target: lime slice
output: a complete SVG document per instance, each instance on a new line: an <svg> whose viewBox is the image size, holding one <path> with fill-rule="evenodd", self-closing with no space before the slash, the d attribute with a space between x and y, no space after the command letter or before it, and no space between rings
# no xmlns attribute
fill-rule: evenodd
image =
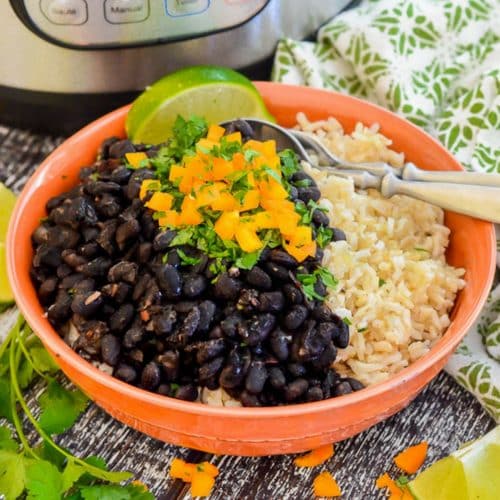
<svg viewBox="0 0 500 500"><path fill-rule="evenodd" d="M9 220L16 201L15 195L0 182L0 265L0 312L5 305L13 302L13 295L7 276L7 267L5 249L5 242Z"/></svg>
<svg viewBox="0 0 500 500"><path fill-rule="evenodd" d="M500 485L500 426L497 427L481 438L468 444L447 457L440 460L425 470L407 485L416 500L467 500L471 499L494 500L499 499Z"/></svg>
<svg viewBox="0 0 500 500"><path fill-rule="evenodd" d="M187 119L193 115L204 117L208 123L215 123L240 117L254 117L275 121L266 108L262 98L250 80L231 69L209 66L196 66L180 70L164 77L145 90L134 102L127 116L126 129L129 137L135 142L155 144L165 141L171 136L174 123L179 114Z"/></svg>

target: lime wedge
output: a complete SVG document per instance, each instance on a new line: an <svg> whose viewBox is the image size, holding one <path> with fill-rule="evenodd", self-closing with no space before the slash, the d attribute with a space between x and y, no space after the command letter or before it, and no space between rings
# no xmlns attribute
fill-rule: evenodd
<svg viewBox="0 0 500 500"><path fill-rule="evenodd" d="M468 444L447 457L440 460L419 474L415 479L408 483L409 490L417 500L467 500L471 499L490 500L495 500L499 498L500 486L500 426L497 427L481 438Z"/></svg>
<svg viewBox="0 0 500 500"><path fill-rule="evenodd" d="M13 294L7 276L7 266L5 250L5 242L9 220L16 201L15 195L0 182L0 312L4 306L13 302Z"/></svg>
<svg viewBox="0 0 500 500"><path fill-rule="evenodd" d="M127 132L132 141L153 144L163 142L171 136L174 123L179 114L187 119L193 115L204 117L210 124L241 117L254 117L275 121L266 108L262 98L250 80L232 69L210 66L195 66L167 75L146 89L134 102L127 116L126 127Z"/></svg>

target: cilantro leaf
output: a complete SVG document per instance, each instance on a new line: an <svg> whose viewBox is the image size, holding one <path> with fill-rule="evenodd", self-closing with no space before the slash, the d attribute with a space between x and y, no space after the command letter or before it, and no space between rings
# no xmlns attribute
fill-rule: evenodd
<svg viewBox="0 0 500 500"><path fill-rule="evenodd" d="M379 277L378 286L380 287L384 286L386 282L386 281L380 278Z"/></svg>
<svg viewBox="0 0 500 500"><path fill-rule="evenodd" d="M177 249L176 249L179 256L183 265L195 265L201 262L201 258L193 257L188 256L184 251L179 248Z"/></svg>
<svg viewBox="0 0 500 500"><path fill-rule="evenodd" d="M59 367L55 363L49 353L41 345L39 340L37 338L37 343L29 349L29 353L35 369L42 373L54 374L59 371Z"/></svg>
<svg viewBox="0 0 500 500"><path fill-rule="evenodd" d="M333 229L327 227L321 226L317 229L316 240L316 241L320 248L324 248L332 241L333 237Z"/></svg>
<svg viewBox="0 0 500 500"><path fill-rule="evenodd" d="M405 487L410 481L409 477L405 475L400 475L395 481L397 485L401 488Z"/></svg>
<svg viewBox="0 0 500 500"><path fill-rule="evenodd" d="M329 270L324 267L319 267L316 271L315 269L315 274L319 277L328 288L334 288L338 285L338 281Z"/></svg>
<svg viewBox="0 0 500 500"><path fill-rule="evenodd" d="M235 264L238 268L243 269L249 270L256 265L260 257L261 251L249 253L244 253L236 260Z"/></svg>
<svg viewBox="0 0 500 500"><path fill-rule="evenodd" d="M23 357L17 369L17 375L19 386L23 389L29 385L33 379L35 374L31 362L27 359Z"/></svg>
<svg viewBox="0 0 500 500"><path fill-rule="evenodd" d="M17 451L18 447L18 443L13 439L11 431L8 427L4 426L0 426L0 449L8 451Z"/></svg>
<svg viewBox="0 0 500 500"><path fill-rule="evenodd" d="M26 481L25 468L28 461L24 456L13 451L4 450L0 450L0 491L5 496L6 500L14 500L19 497L24 490Z"/></svg>
<svg viewBox="0 0 500 500"><path fill-rule="evenodd" d="M63 432L73 425L76 420L86 407L88 400L86 396L79 390L67 390L54 380L50 380L46 390L39 398L39 403L42 410L39 420L41 426L48 434L58 434Z"/></svg>
<svg viewBox="0 0 500 500"><path fill-rule="evenodd" d="M342 320L346 325L350 326L352 325L352 321L347 317L343 317L345 318L342 318Z"/></svg>
<svg viewBox="0 0 500 500"><path fill-rule="evenodd" d="M59 471L56 466L45 460L36 460L29 464L25 469L26 479L26 488L28 492L28 499L47 500L60 500L62 491L62 475Z"/></svg>
<svg viewBox="0 0 500 500"><path fill-rule="evenodd" d="M311 184L311 180L306 178L307 179L302 179L295 182L295 186L298 187L309 187Z"/></svg>
<svg viewBox="0 0 500 500"><path fill-rule="evenodd" d="M296 154L292 149L286 149L278 153L279 155L281 164L281 168L284 176L287 178L291 177L292 175L300 169L298 158Z"/></svg>
<svg viewBox="0 0 500 500"><path fill-rule="evenodd" d="M101 485L87 486L80 489L80 492L84 500L154 500L154 497L151 493L140 486L135 484L130 484L124 487L112 485Z"/></svg>
<svg viewBox="0 0 500 500"><path fill-rule="evenodd" d="M62 468L65 462L67 457L62 453L56 449L46 440L42 440L42 441L39 445L34 448L38 456L44 460L51 462L59 468ZM59 443L59 447L69 454L70 452L63 447Z"/></svg>
<svg viewBox="0 0 500 500"><path fill-rule="evenodd" d="M84 466L75 463L74 460L68 460L68 461L62 473L62 491L65 492L69 490L80 478L80 477L84 475L86 471Z"/></svg>

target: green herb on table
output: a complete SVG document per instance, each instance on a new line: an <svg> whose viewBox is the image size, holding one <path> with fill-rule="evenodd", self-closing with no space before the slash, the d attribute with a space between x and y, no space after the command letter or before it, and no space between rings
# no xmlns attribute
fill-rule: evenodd
<svg viewBox="0 0 500 500"><path fill-rule="evenodd" d="M56 443L53 436L64 432L72 426L87 406L88 400L81 391L67 389L54 378L59 370L47 352L20 315L15 325L0 348L0 417L4 417L11 425L0 425L0 492L8 500L26 496L31 499L46 500L65 498L88 500L105 498L111 500L119 499L150 500L155 498L143 485L136 483L124 485L114 484L130 479L132 474L128 472L113 472L108 470L104 460L98 457L78 458ZM28 406L22 391L36 381L45 381L45 387L38 399L40 415L37 419ZM23 422L26 418L41 439L41 444L33 446L24 430Z"/></svg>

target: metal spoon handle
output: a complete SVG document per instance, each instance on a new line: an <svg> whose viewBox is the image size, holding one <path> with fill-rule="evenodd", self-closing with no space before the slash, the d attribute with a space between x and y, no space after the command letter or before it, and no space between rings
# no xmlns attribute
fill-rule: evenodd
<svg viewBox="0 0 500 500"><path fill-rule="evenodd" d="M422 170L412 163L407 163L402 170L402 179L409 181L419 181L442 182L461 184L471 184L485 186L495 186L500 187L500 174L495 174L458 171L430 171Z"/></svg>
<svg viewBox="0 0 500 500"><path fill-rule="evenodd" d="M406 181L398 179L393 174L388 174L381 181L381 192L383 196L390 197L396 194L402 194L428 202L449 210L496 223L500 223L500 189L496 187L471 185L449 184L436 182L434 183Z"/></svg>

